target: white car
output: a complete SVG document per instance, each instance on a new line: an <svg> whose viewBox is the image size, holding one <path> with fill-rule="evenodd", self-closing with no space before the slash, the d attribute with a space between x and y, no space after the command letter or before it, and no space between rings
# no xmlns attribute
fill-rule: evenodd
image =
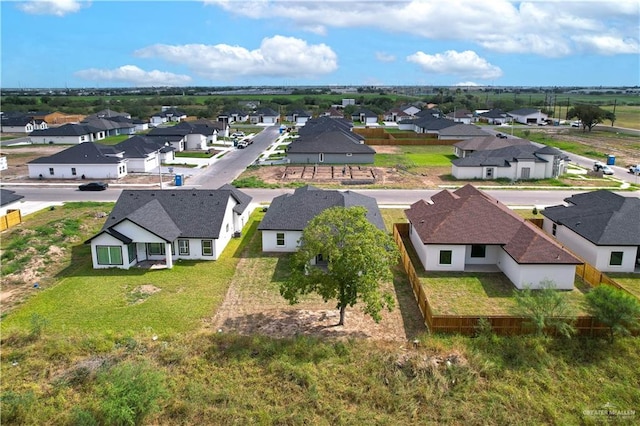
<svg viewBox="0 0 640 426"><path fill-rule="evenodd" d="M594 171L602 171L603 174L608 175L613 175L614 173L613 169L612 169L607 165L604 164L600 162L595 162L594 165Z"/></svg>
<svg viewBox="0 0 640 426"><path fill-rule="evenodd" d="M245 136L244 132L236 132L232 134L231 137L236 138L241 138Z"/></svg>

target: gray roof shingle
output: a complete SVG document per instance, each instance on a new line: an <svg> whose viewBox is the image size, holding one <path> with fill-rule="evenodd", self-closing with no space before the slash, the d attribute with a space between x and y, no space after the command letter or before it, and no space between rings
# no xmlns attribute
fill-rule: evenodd
<svg viewBox="0 0 640 426"><path fill-rule="evenodd" d="M124 153L113 146L102 145L92 142L84 142L66 149L50 156L40 157L29 162L28 164L116 164L125 160L116 156Z"/></svg>

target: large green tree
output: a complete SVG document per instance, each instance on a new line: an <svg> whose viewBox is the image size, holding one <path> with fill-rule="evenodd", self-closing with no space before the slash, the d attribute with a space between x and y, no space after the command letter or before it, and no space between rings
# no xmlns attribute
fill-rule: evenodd
<svg viewBox="0 0 640 426"><path fill-rule="evenodd" d="M337 307L340 311L340 319L338 325L344 325L345 310L360 301L363 305L363 311L377 322L381 319L380 313L383 308L391 310L394 306L394 300L391 294L382 290L381 285L393 279L391 267L398 261L399 252L392 238L366 219L366 208L357 206L348 208L338 207L327 209L310 221L302 234L299 251L292 256L290 277L280 286L280 294L292 304L298 303L300 295L312 293L320 294L324 301L337 300ZM311 261L319 255L326 261L326 265L312 265Z"/></svg>
<svg viewBox="0 0 640 426"><path fill-rule="evenodd" d="M516 312L525 317L538 335L543 335L550 331L566 337L571 337L575 332L572 322L568 318L573 317L573 312L567 301L566 296L563 292L557 290L556 284L550 280L543 280L538 289L533 290L528 286L521 290L516 290L514 293L516 304Z"/></svg>
<svg viewBox="0 0 640 426"><path fill-rule="evenodd" d="M600 123L605 119L609 117L609 112L595 105L583 104L579 104L567 111L567 118L570 119L575 117L581 121L581 125L584 132L587 128L590 132L594 126Z"/></svg>
<svg viewBox="0 0 640 426"><path fill-rule="evenodd" d="M608 327L610 332L610 341L613 342L615 333L624 334L629 334L631 330L635 329L640 327L640 303L638 299L623 291L607 285L600 285L589 292L586 296L589 310L596 318L600 322Z"/></svg>

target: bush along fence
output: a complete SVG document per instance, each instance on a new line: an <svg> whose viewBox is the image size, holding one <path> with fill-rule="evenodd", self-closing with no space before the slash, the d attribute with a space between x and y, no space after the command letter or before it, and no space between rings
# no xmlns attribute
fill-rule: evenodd
<svg viewBox="0 0 640 426"><path fill-rule="evenodd" d="M518 335L531 333L532 329L526 318L520 316L498 315L483 316L463 315L438 315L434 314L419 277L415 269L404 242L408 238L409 230L409 223L395 223L393 229L393 237L401 252L401 261L407 274L420 310L424 318L425 323L431 333L458 333L466 335L473 335L479 333L480 320L486 320L495 334L502 335ZM607 335L609 328L601 324L592 316L581 316L561 319L571 320L579 335Z"/></svg>
<svg viewBox="0 0 640 426"><path fill-rule="evenodd" d="M20 210L8 210L6 215L0 216L0 231L3 231L22 222L22 219Z"/></svg>

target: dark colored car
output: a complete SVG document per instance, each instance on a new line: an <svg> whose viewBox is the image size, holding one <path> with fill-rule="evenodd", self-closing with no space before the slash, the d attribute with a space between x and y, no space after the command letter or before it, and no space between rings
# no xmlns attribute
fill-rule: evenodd
<svg viewBox="0 0 640 426"><path fill-rule="evenodd" d="M108 188L108 184L103 182L92 182L84 184L83 184L79 186L79 190L82 191L100 191L105 190Z"/></svg>
<svg viewBox="0 0 640 426"><path fill-rule="evenodd" d="M506 139L508 138L505 134L499 133L496 134L497 137L502 139Z"/></svg>

